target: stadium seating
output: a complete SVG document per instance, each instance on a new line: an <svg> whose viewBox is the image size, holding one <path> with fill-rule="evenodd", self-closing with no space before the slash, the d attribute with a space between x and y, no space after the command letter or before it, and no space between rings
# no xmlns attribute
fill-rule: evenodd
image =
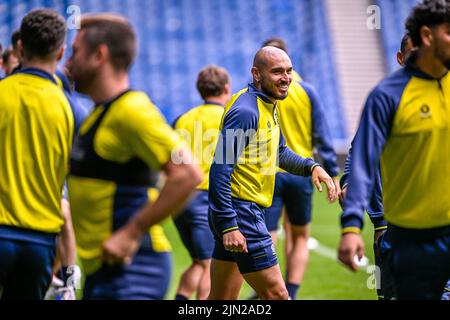
<svg viewBox="0 0 450 320"><path fill-rule="evenodd" d="M144 89L161 109L170 122L183 112L201 102L195 88L196 73L204 66L212 63L222 65L231 72L233 92L243 88L250 79L250 71L253 55L265 39L272 36L280 36L286 39L295 68L306 80L314 84L323 100L334 139L347 139L335 71L334 62L324 0L243 0L148 0L144 1L132 0L37 0L21 1L5 0L0 5L0 43L8 44L10 35L20 24L20 20L30 9L43 6L57 9L67 17L66 8L71 4L79 5L82 13L103 11L118 12L128 17L136 28L139 38L139 56L132 70L132 81L134 89ZM73 30L69 32L68 43L70 44L75 34Z"/></svg>
<svg viewBox="0 0 450 320"><path fill-rule="evenodd" d="M381 28L382 42L384 47L386 59L386 65L388 72L392 72L399 68L396 58L396 53L399 49L401 39L405 32L405 21L412 7L419 1L417 0L376 0L375 2L381 9L381 19L382 24Z"/></svg>

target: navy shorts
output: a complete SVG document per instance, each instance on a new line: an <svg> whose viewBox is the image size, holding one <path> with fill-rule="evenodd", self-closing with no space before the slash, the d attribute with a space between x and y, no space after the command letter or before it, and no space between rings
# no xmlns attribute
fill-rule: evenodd
<svg viewBox="0 0 450 320"><path fill-rule="evenodd" d="M270 268L278 264L274 246L269 232L266 226L264 216L264 208L252 202L244 201L232 197L232 202L234 209L237 214L237 221L239 230L243 235L246 238L248 253L233 253L225 249L223 245L223 237L219 225L216 220L214 213L210 209L209 214L209 220L214 235L215 245L213 255L214 259L225 261L232 261L236 262L241 273L244 274L258 271Z"/></svg>
<svg viewBox="0 0 450 320"><path fill-rule="evenodd" d="M173 220L183 242L193 260L204 260L211 259L214 246L213 235L208 222L208 191L198 191L193 199L179 216Z"/></svg>
<svg viewBox="0 0 450 320"><path fill-rule="evenodd" d="M148 248L141 248L133 259L132 264L120 266L109 266L105 264L97 271L93 274L86 277L83 299L88 300L160 300L164 299L170 283L172 264L171 252L158 253Z"/></svg>
<svg viewBox="0 0 450 320"><path fill-rule="evenodd" d="M277 173L272 207L265 209L265 214L266 224L269 231L274 231L278 229L278 222L282 213L283 206L285 206L288 217L291 224L297 226L305 226L311 222L312 200L312 195L314 190L312 182L310 177L306 177L298 176L287 173Z"/></svg>
<svg viewBox="0 0 450 320"><path fill-rule="evenodd" d="M430 299L435 300L441 300L446 284L450 278L450 227L422 230L415 230L399 228L400 227L389 226L391 233L392 252L389 260L394 280L395 290L395 294L398 299L415 300L415 299L426 300Z"/></svg>
<svg viewBox="0 0 450 320"><path fill-rule="evenodd" d="M5 227L1 227L0 231L5 237L5 233L12 234L32 240L36 241L43 240L39 243L16 239L12 239L0 238L0 300L42 300L51 282L52 276L52 269L55 255L56 245L56 235L45 234L38 232L23 230L11 230L14 228Z"/></svg>
<svg viewBox="0 0 450 320"><path fill-rule="evenodd" d="M377 293L379 300L391 300L395 299L395 289L394 280L390 264L390 259L392 254L391 245L391 230L388 228L382 236L378 239L377 243L374 243L374 251L375 263L378 267L380 271L377 286Z"/></svg>

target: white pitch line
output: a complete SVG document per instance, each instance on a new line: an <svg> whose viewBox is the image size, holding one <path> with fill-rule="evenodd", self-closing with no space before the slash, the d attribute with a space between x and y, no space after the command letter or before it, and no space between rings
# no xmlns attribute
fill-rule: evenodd
<svg viewBox="0 0 450 320"><path fill-rule="evenodd" d="M338 262L338 259L336 250L320 244L318 240L312 237L311 236L308 240L308 248L309 250L314 252L321 256L331 259ZM365 255L360 261L355 257L356 261L355 261L357 265L361 268L367 268L369 264L369 260Z"/></svg>
<svg viewBox="0 0 450 320"><path fill-rule="evenodd" d="M323 245L316 239L312 237L311 236L308 240L308 244L307 245L309 250L314 252L323 257L328 258L335 261L339 263L339 261L337 255L337 250ZM357 265L362 268L367 268L369 264L369 259L365 256L360 260L362 261L356 261ZM284 239L285 235L282 228L278 231L278 237Z"/></svg>

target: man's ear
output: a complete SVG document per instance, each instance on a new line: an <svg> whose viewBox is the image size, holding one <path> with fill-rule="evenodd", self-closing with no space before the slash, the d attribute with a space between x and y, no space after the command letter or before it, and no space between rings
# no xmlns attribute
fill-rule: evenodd
<svg viewBox="0 0 450 320"><path fill-rule="evenodd" d="M63 58L66 47L64 44L60 49L57 54L57 60L58 62Z"/></svg>
<svg viewBox="0 0 450 320"><path fill-rule="evenodd" d="M261 76L259 71L256 67L252 67L251 71L254 81L259 82L261 81Z"/></svg>
<svg viewBox="0 0 450 320"><path fill-rule="evenodd" d="M403 66L404 64L404 59L403 55L399 50L397 53L397 61L400 66Z"/></svg>
<svg viewBox="0 0 450 320"><path fill-rule="evenodd" d="M431 29L427 26L422 26L420 29L420 34L422 42L424 46L429 47L432 45L433 39L433 34Z"/></svg>
<svg viewBox="0 0 450 320"><path fill-rule="evenodd" d="M109 50L108 46L105 44L100 44L95 50L95 57L97 61L98 62L102 63L106 62L109 58L110 57Z"/></svg>
<svg viewBox="0 0 450 320"><path fill-rule="evenodd" d="M230 83L226 83L224 86L224 92L225 94L229 94L231 91L231 87Z"/></svg>
<svg viewBox="0 0 450 320"><path fill-rule="evenodd" d="M24 56L24 48L23 43L21 39L19 39L17 43L20 56L19 59L21 56L22 60Z"/></svg>

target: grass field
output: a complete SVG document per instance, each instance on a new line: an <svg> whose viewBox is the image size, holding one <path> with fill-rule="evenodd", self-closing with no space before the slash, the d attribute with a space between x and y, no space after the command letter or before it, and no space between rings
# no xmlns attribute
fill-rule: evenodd
<svg viewBox="0 0 450 320"><path fill-rule="evenodd" d="M309 265L300 291L296 298L306 300L367 300L376 299L376 290L367 289L367 282L370 275L363 269L355 273L351 272L334 259L323 256L313 251L311 251ZM340 237L339 220L340 208L337 203L330 205L325 201L325 195L315 192L313 206L312 237L316 238L321 245L336 251ZM168 221L164 225L167 235L173 245L173 277L167 299L173 299L180 275L190 263L190 257L181 242L177 232L172 222ZM366 245L366 255L373 265L373 252L372 248L373 228L367 216L363 235ZM277 243L277 253L281 267L284 274L283 240ZM245 299L251 293L251 288L244 284L241 293L241 299Z"/></svg>

